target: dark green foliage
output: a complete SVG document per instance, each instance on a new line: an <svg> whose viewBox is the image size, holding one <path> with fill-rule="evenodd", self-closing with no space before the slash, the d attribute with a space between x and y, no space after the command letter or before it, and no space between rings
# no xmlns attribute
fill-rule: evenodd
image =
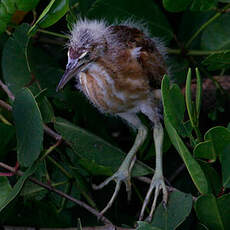
<svg viewBox="0 0 230 230"><path fill-rule="evenodd" d="M168 47L167 63L170 67L169 76L164 76L162 83L162 99L164 110L164 127L165 131L164 150L164 175L169 181L170 194L166 208L159 201L151 223L144 221L137 221L143 200L149 185L139 176L151 177L154 171L154 148L151 125L144 115L140 115L141 121L149 128L148 137L138 153L136 163L132 172L132 200L128 205L126 190L122 187L116 201L105 215L114 225L141 230L172 230L176 229L191 230L230 230L230 133L229 129L230 97L230 84L228 80L230 61L230 0L89 0L52 0L48 1L30 0L0 0L0 59L1 63L0 80L6 83L0 89L0 174L5 175L8 166L14 165L17 160L20 164L19 172L10 177L0 176L0 225L11 225L53 228L64 228L73 227L81 229L87 226L97 227L101 223L90 211L76 203L76 199L93 208L95 212L102 209L109 200L114 188L113 182L98 192L92 189L92 184L97 184L117 170L134 141L136 132L117 118L97 111L73 85L68 84L62 92L56 92L57 85L63 73L67 60L67 51L65 47L68 31L79 18L104 19L109 22L129 20L144 24L151 36L160 38ZM221 79L224 74L226 79L219 85L216 79ZM50 192L42 183L50 189L59 191ZM207 83L207 79L211 79L213 84ZM12 92L13 96L7 91L7 87ZM30 182L29 177L35 178ZM61 143L59 134L63 138ZM66 194L65 198L59 194Z"/></svg>

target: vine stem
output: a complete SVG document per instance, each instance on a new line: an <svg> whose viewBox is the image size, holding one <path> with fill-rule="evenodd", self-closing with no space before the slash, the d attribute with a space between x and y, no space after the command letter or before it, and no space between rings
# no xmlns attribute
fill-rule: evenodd
<svg viewBox="0 0 230 230"><path fill-rule="evenodd" d="M222 9L207 21L195 32L185 45L186 48L189 47L189 46L196 37L211 23L220 16L230 7L230 3L228 4Z"/></svg>
<svg viewBox="0 0 230 230"><path fill-rule="evenodd" d="M69 39L69 36L67 35L54 32L49 31L42 29L38 29L39 32L54 36L66 39Z"/></svg>
<svg viewBox="0 0 230 230"><path fill-rule="evenodd" d="M61 196L75 203L89 211L89 212L93 214L105 224L109 224L109 225L113 226L111 222L105 217L100 214L100 212L95 209L91 207L85 203L57 189L50 185L43 183L40 181L32 177L29 177L28 179L35 184L36 184L44 188ZM0 167L1 167L19 176L23 176L23 172L19 170L14 170L16 169L2 162L0 162Z"/></svg>

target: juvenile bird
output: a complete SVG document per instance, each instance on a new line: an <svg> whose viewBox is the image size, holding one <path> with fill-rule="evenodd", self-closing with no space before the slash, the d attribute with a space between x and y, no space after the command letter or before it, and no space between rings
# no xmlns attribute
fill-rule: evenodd
<svg viewBox="0 0 230 230"><path fill-rule="evenodd" d="M162 47L156 39L152 39L145 33L134 25L127 23L115 25L109 25L104 21L88 20L79 20L73 27L68 46L68 62L65 72L58 85L57 90L63 88L70 79L75 77L79 83L79 88L94 105L103 113L109 113L118 116L127 122L131 126L137 130L137 135L134 143L120 167L114 174L99 185L93 187L96 189L101 189L111 181L116 181L116 186L111 199L101 213L102 215L112 205L120 189L121 183L125 183L129 200L131 195L131 171L134 165L136 157L136 153L146 138L147 133L147 129L141 122L137 115L140 111L147 116L154 125L153 132L156 154L156 165L155 172L144 202L142 208L139 219L143 219L145 209L150 200L151 194L155 188L155 193L151 210L148 219L151 220L160 190L163 192L163 201L167 203L168 193L164 181L162 169L162 155L163 129L160 120L160 116L158 107L161 100L160 86L163 75L167 73L167 69L164 60L164 51Z"/></svg>

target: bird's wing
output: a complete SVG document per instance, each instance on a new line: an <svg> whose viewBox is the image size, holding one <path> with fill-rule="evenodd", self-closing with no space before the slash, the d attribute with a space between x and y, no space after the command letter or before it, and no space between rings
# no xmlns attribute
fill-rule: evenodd
<svg viewBox="0 0 230 230"><path fill-rule="evenodd" d="M161 82L162 79L164 74L167 73L167 70L163 56L163 55L160 50L161 50L160 46L157 41L148 37L141 31L139 29L123 25L120 25L116 26L111 26L112 33L115 33L119 39L121 43L126 44L127 48L133 49L138 48L140 48L140 53L137 58L138 61L142 66L148 77L151 88L156 89L160 88Z"/></svg>

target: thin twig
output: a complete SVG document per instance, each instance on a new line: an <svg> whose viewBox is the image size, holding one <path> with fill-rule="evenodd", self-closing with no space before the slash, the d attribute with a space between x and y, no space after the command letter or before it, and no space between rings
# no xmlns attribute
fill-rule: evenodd
<svg viewBox="0 0 230 230"><path fill-rule="evenodd" d="M1 87L6 93L11 100L14 101L15 97L12 92L11 92L7 86L8 85L5 85L0 79L0 85Z"/></svg>
<svg viewBox="0 0 230 230"><path fill-rule="evenodd" d="M36 179L32 177L29 177L28 179L35 184L36 184L44 188L61 196L75 203L84 208L94 215L99 219L105 224L108 224L113 226L111 222L105 217L100 214L100 212L93 208L81 201L77 199L76 199L69 195L51 186L52 185L45 184ZM23 172L19 170L14 170L16 169L2 162L0 162L0 167L1 167L19 176L23 176Z"/></svg>
<svg viewBox="0 0 230 230"><path fill-rule="evenodd" d="M12 111L12 107L4 101L2 100L0 100L0 107L1 107L9 111Z"/></svg>
<svg viewBox="0 0 230 230"><path fill-rule="evenodd" d="M185 164L182 164L170 177L169 179L170 183L185 169L186 168Z"/></svg>

